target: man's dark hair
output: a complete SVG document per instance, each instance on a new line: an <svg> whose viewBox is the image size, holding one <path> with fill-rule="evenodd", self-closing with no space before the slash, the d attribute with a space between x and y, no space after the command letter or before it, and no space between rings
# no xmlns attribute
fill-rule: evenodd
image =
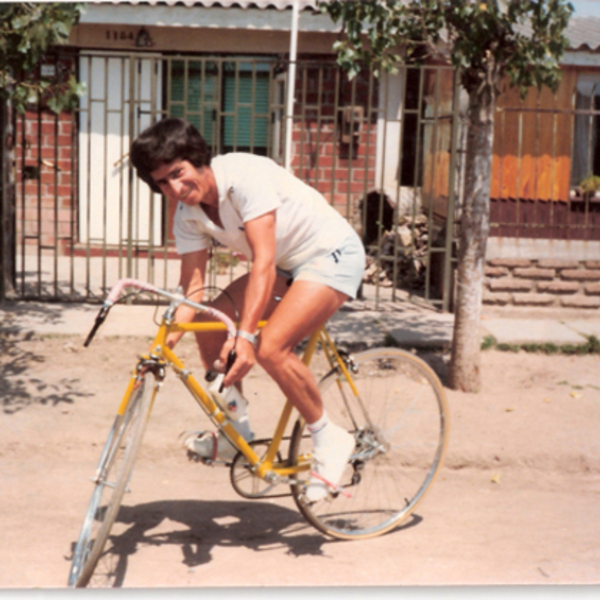
<svg viewBox="0 0 600 600"><path fill-rule="evenodd" d="M141 133L132 144L130 151L130 159L137 172L138 176L150 186L153 191L161 193L159 188L149 174L164 164L170 163L176 160L187 160L197 168L210 165L211 159L211 149L193 124L178 118L166 118L156 123Z"/></svg>

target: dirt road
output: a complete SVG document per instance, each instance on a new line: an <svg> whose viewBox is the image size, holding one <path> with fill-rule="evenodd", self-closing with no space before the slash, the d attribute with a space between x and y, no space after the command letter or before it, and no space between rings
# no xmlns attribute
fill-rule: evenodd
<svg viewBox="0 0 600 600"><path fill-rule="evenodd" d="M238 497L230 486L228 471L188 462L176 439L181 430L207 426L175 377L169 376L159 397L126 503L118 518L111 557L120 574L118 584L127 587L172 586L492 584L599 583L600 577L600 361L597 356L574 357L515 354L490 351L483 353L484 389L477 395L449 392L451 438L445 468L413 518L391 534L365 542L337 542L328 540L304 523L290 498L250 501ZM23 339L17 335L0 339L0 382L2 393L0 456L0 587L53 587L66 585L71 553L91 491L91 476L136 355L147 347L143 338L118 338L112 356L108 339L98 339L86 350L78 336ZM252 421L259 436L271 430L279 396L257 370L248 382ZM429 360L443 378L446 370L443 357L430 355ZM194 345L183 340L184 356L195 357Z"/></svg>

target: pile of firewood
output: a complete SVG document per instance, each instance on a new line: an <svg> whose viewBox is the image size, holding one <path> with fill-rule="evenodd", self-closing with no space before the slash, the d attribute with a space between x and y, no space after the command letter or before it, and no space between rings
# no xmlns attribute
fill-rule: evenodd
<svg viewBox="0 0 600 600"><path fill-rule="evenodd" d="M425 286L425 277L427 262L427 249L429 236L427 215L419 214L414 219L410 216L401 217L395 230L387 231L383 234L379 245L371 245L367 252L367 267L363 281L370 284L378 284L383 287L392 287L395 273L397 287L408 287L413 290L422 290Z"/></svg>

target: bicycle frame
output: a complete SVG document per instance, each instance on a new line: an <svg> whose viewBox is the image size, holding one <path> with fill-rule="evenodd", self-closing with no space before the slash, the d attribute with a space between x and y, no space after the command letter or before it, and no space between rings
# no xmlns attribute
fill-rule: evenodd
<svg viewBox="0 0 600 600"><path fill-rule="evenodd" d="M353 447L338 483L329 482L320 476L318 467L313 470L311 434L304 433L304 420L298 417L290 437L287 460L280 458L280 448L293 411L291 402L286 400L271 438L247 441L237 431L231 418L217 396L205 390L166 342L170 334L222 332L236 338L236 324L224 313L138 280L119 280L107 297L84 344L88 345L125 287L132 287L170 300L148 352L139 357L105 446L93 480L94 488L74 552L68 584L80 587L88 584L104 549L129 482L148 421L167 367L171 366L201 408L238 451L230 462L230 480L235 490L244 498L277 497L289 494L270 494L271 489L280 484L288 485L295 504L308 523L324 534L337 539L367 539L393 530L412 513L430 486L442 465L447 445L447 410L443 387L432 370L420 359L400 349L371 348L352 357L338 349L323 326L310 336L301 360L308 368L319 344L329 368L319 385L323 400L336 416L331 421L353 437ZM188 323L176 323L176 308L185 304L201 313L203 319ZM312 500L307 493L313 479L320 479L328 486L324 497ZM227 364L235 357L231 352Z"/></svg>
<svg viewBox="0 0 600 600"><path fill-rule="evenodd" d="M118 411L120 415L125 411L131 392L141 369L158 368L157 379L164 380L164 366L171 366L196 401L215 425L222 431L247 460L254 475L270 483L291 483L296 481L296 474L309 471L311 464L311 456L301 456L297 464L293 465L286 461L280 462L276 460L279 449L294 408L288 398L286 400L266 453L262 459L256 454L251 445L237 431L225 412L204 389L173 350L167 346L166 341L169 334L174 333L231 331L231 324L223 321L178 323L174 321L175 309L183 303L205 310L204 306L196 304L177 295L170 294L152 286L133 280L122 280L118 291L113 288L105 306L111 307L123 286L132 285L170 298L171 302L163 316L149 353L141 356L130 381ZM357 395L347 366L325 328L321 327L310 336L302 357L303 364L309 366L318 345L322 347L331 368L340 368L353 391ZM211 314L218 319L222 319L222 314ZM90 341L97 327L95 327L86 343ZM259 328L265 325L264 321L259 324ZM104 319L105 315L98 317Z"/></svg>

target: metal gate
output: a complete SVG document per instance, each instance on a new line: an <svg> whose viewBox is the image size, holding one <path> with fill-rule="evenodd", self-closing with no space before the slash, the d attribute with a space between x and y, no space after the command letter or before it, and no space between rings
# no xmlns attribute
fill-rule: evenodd
<svg viewBox="0 0 600 600"><path fill-rule="evenodd" d="M296 66L294 115L285 116L288 62L268 57L222 57L84 52L57 58L57 68L74 70L88 89L75 112L56 116L39 106L13 119L16 134L15 253L14 297L25 299L99 302L119 276L137 277L171 289L177 286L179 269L170 227L174 208L136 179L127 159L130 142L146 127L164 116L180 116L193 122L213 148L213 154L235 151L254 152L284 163L286 128L292 126L291 169L301 178L318 189L361 232L370 260L362 292L377 305L402 298L423 299L447 311L450 305L455 204L460 168L458 148L461 134L455 76L449 67L405 67L396 75L377 79L367 71L349 82L334 62L299 61ZM227 281L248 268L247 257L234 256L225 248L214 248L210 271L211 285L225 285Z"/></svg>

